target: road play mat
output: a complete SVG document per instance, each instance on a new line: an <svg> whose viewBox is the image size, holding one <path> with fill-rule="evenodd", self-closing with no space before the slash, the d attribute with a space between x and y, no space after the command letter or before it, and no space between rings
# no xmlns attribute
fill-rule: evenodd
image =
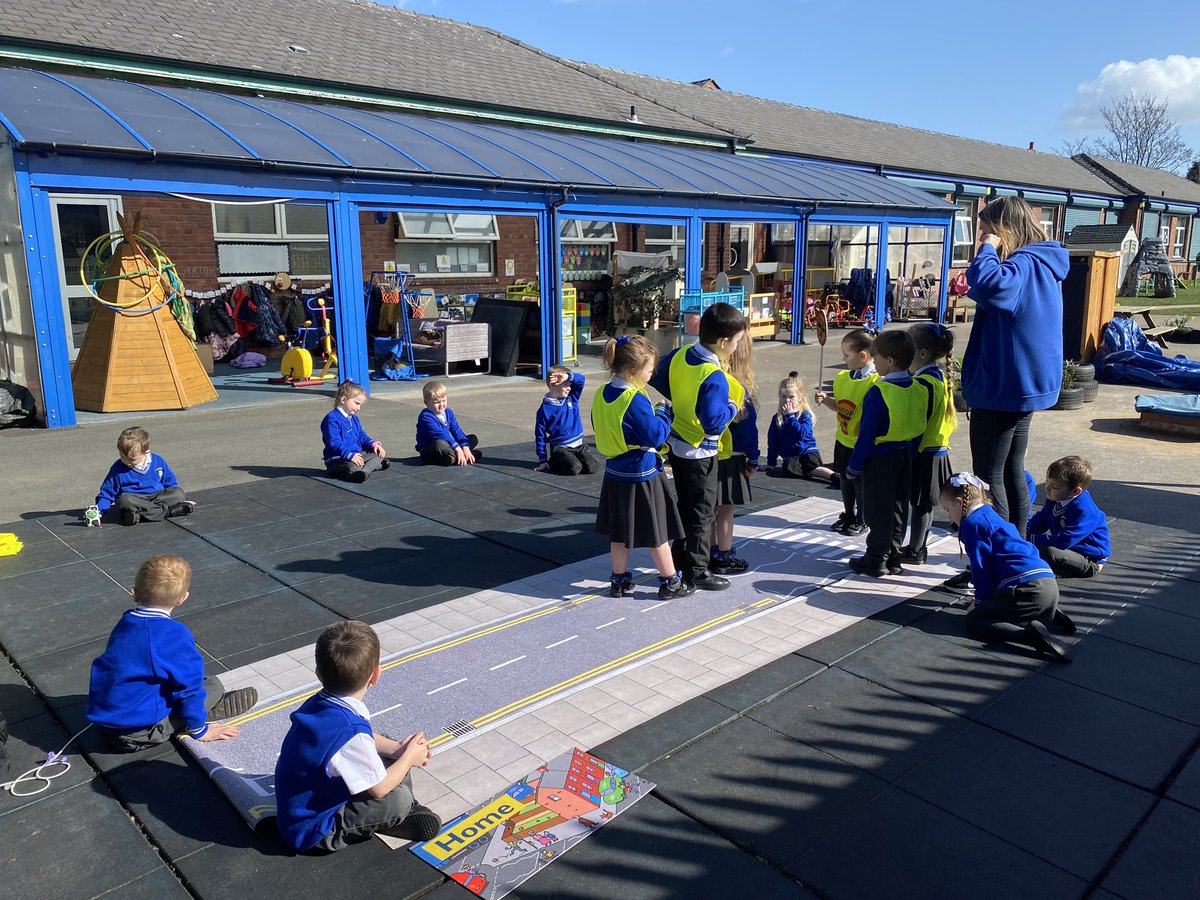
<svg viewBox="0 0 1200 900"><path fill-rule="evenodd" d="M656 786L576 747L569 751L540 766L486 802L448 823L432 841L411 845L411 851L472 892L490 900L502 898L584 838L625 811Z"/></svg>

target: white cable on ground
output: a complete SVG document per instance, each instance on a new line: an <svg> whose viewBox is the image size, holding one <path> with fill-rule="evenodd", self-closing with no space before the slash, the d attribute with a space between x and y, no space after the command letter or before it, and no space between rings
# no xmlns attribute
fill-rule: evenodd
<svg viewBox="0 0 1200 900"><path fill-rule="evenodd" d="M26 797L35 795L46 790L54 779L66 774L70 770L71 764L64 754L67 747L91 727L91 723L70 738L57 753L50 752L44 762L20 775L11 781L0 784L0 789L9 791L14 797ZM19 791L17 786L26 781L37 781L44 782L34 790L26 791ZM61 771L57 771L52 774L44 774L42 770L61 765Z"/></svg>

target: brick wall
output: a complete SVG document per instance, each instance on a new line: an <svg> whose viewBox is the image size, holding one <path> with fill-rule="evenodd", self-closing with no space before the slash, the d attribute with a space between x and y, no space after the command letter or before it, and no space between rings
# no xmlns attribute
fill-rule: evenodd
<svg viewBox="0 0 1200 900"><path fill-rule="evenodd" d="M213 235L213 220L209 204L169 197L141 196L124 196L122 199L125 219L141 212L141 230L150 233L159 243L165 253L175 264L178 274L187 290L208 291L218 288L218 266L216 246Z"/></svg>

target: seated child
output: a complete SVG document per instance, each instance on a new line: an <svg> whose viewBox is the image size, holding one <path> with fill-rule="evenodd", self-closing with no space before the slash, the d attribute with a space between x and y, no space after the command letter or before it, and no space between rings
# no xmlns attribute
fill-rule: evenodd
<svg viewBox="0 0 1200 900"><path fill-rule="evenodd" d="M967 630L985 640L1028 645L1060 662L1070 662L1069 649L1049 634L1048 626L1054 626L1069 634L1075 631L1075 625L1065 613L1058 609L1059 593L1053 573L1040 558L1035 547L1020 537L1015 527L997 514L990 504L989 486L974 476L964 473L951 477L939 495L939 503L952 521L959 525L959 536L968 556L975 594L966 617Z"/></svg>
<svg viewBox="0 0 1200 900"><path fill-rule="evenodd" d="M113 463L102 484L95 503L101 515L115 506L122 524L135 526L140 520L160 521L168 517L187 516L193 512L196 503L187 500L174 473L162 457L150 452L149 434L141 427L130 427L121 432L116 443L120 459Z"/></svg>
<svg viewBox="0 0 1200 900"><path fill-rule="evenodd" d="M548 389L536 414L535 427L535 447L539 461L535 471L548 471L567 476L596 473L599 466L585 442L579 402L586 381L582 373L572 373L565 367L557 365L549 368L546 384Z"/></svg>
<svg viewBox="0 0 1200 900"><path fill-rule="evenodd" d="M183 558L173 555L157 555L145 560L138 570L132 593L136 608L125 612L111 634L104 653L93 662L85 714L112 748L128 753L161 744L177 732L200 741L226 740L239 734L236 726L209 725L208 720L228 719L249 711L258 700L254 687L224 693L218 678L205 677L203 660L187 627L172 618L172 611L188 599L192 568Z"/></svg>
<svg viewBox="0 0 1200 900"><path fill-rule="evenodd" d="M717 458L718 494L711 531L709 571L722 576L742 573L748 570L749 562L736 556L733 549L735 507L752 503L750 476L758 469L760 459L757 417L755 402L756 381L753 370L752 350L753 344L747 323L735 350L729 356L726 373L730 399L739 409L733 420L719 436Z"/></svg>
<svg viewBox="0 0 1200 900"><path fill-rule="evenodd" d="M426 409L420 413L417 422L415 448L425 464L443 466L465 466L473 464L484 455L477 450L478 442L476 435L464 433L453 412L448 406L448 389L440 382L432 381L425 384L422 392Z"/></svg>
<svg viewBox="0 0 1200 900"><path fill-rule="evenodd" d="M1105 514L1098 508L1087 489L1092 477L1090 462L1082 457L1073 455L1062 458L1050 464L1047 473L1045 506L1030 519L1028 531L1041 556L1058 577L1093 577L1102 570L1111 552L1110 540Z"/></svg>
<svg viewBox="0 0 1200 900"><path fill-rule="evenodd" d="M364 483L372 472L387 469L389 465L383 445L366 434L357 415L366 401L366 392L362 386L348 380L339 384L335 400L335 407L322 419L321 430L324 447L324 460L328 476L355 483Z"/></svg>
<svg viewBox="0 0 1200 900"><path fill-rule="evenodd" d="M307 700L291 715L291 724L280 749L275 771L278 828L285 842L297 851L335 851L370 838L377 833L408 840L430 840L438 834L442 823L437 815L414 800L410 769L426 765L432 752L422 732L397 741L373 731L363 697L381 676L379 639L373 629L361 621L341 621L327 627L315 643L316 674L324 689Z"/></svg>
<svg viewBox="0 0 1200 900"><path fill-rule="evenodd" d="M831 468L841 476L840 484L844 511L831 526L831 530L850 536L860 535L867 530L864 517L862 480L843 477L855 447L865 394L878 378L873 361L873 343L870 333L863 329L856 329L843 336L841 344L842 357L847 368L836 375L831 394L819 388L815 391L815 402L837 413L836 440Z"/></svg>
<svg viewBox="0 0 1200 900"><path fill-rule="evenodd" d="M794 370L779 384L779 404L777 413L771 420L768 431L768 468L784 476L824 480L837 487L840 482L839 476L830 468L824 465L813 434L813 416L805 395L804 381ZM777 458L782 465L775 470Z"/></svg>

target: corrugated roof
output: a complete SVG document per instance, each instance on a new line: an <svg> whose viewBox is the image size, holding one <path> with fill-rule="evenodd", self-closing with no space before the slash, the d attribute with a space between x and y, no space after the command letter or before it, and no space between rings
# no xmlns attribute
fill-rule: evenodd
<svg viewBox="0 0 1200 900"><path fill-rule="evenodd" d="M333 173L353 172L387 176L572 188L620 193L881 207L914 210L950 210L954 207L921 190L858 171L795 160L772 159L645 142L423 117L401 113L228 94L194 88L158 87L117 80L53 74L30 69L0 68L0 120L20 147L220 162L245 167L263 163Z"/></svg>
<svg viewBox="0 0 1200 900"><path fill-rule="evenodd" d="M179 0L142 7L98 0L8 0L0 6L0 35L44 45L62 45L71 50L96 50L190 66L211 66L255 76L274 75L337 86L359 85L413 97L453 100L524 112L538 111L571 118L628 125L631 103L644 127L724 137L723 131L629 94L566 65L554 57L490 29L354 0ZM288 46L302 47L307 52L293 52Z"/></svg>
<svg viewBox="0 0 1200 900"><path fill-rule="evenodd" d="M876 121L649 76L630 73L584 63L573 63L582 71L716 127L732 129L754 141L753 148L924 173L1110 195L1119 193L1108 183L1066 157Z"/></svg>
<svg viewBox="0 0 1200 900"><path fill-rule="evenodd" d="M1187 179L1163 170L1134 165L1089 155L1080 155L1080 159L1102 177L1106 174L1114 177L1114 185L1128 184L1136 192L1152 199L1200 204L1200 185Z"/></svg>

